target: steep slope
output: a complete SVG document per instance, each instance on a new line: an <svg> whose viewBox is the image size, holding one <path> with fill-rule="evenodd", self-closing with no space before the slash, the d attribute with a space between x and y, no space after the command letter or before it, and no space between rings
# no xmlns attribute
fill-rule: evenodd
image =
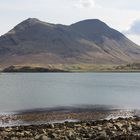
<svg viewBox="0 0 140 140"><path fill-rule="evenodd" d="M111 28L103 22L97 19L93 19L91 20L87 20L76 23L71 25L71 29L73 29L73 30L83 34L87 40L93 41L95 43L103 50L110 55L112 55L112 56L125 61L135 61L140 58L139 56L140 54L140 50L139 52L140 47L131 41L122 34L119 32Z"/></svg>
<svg viewBox="0 0 140 140"><path fill-rule="evenodd" d="M132 62L138 61L140 58L139 53L140 55L140 48L135 44L129 40L122 34L106 25L106 24L97 19L91 20L87 20L76 23L69 26L62 25L58 24L52 24L44 22L34 18L29 18L16 26L10 31L4 35L0 37L0 64L4 66L19 64L37 64L41 65L52 64L73 64L77 63L98 64L110 64L115 63L113 64Z"/></svg>

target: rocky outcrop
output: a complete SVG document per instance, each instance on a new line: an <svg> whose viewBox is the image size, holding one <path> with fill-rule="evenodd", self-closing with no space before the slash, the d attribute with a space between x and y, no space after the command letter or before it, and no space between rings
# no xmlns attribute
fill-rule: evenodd
<svg viewBox="0 0 140 140"><path fill-rule="evenodd" d="M140 129L140 118L136 117L137 118L119 118L115 120L112 119L108 120L87 121L79 122L70 122L51 124L42 125L32 126L34 125L28 126L22 126L12 127L0 128L0 139L3 140L95 140L108 140L112 139L119 140L119 139L124 140L136 140L140 139L140 133L139 135Z"/></svg>
<svg viewBox="0 0 140 140"><path fill-rule="evenodd" d="M65 70L53 68L39 67L35 67L25 66L21 67L12 66L8 67L1 71L4 72L67 72Z"/></svg>

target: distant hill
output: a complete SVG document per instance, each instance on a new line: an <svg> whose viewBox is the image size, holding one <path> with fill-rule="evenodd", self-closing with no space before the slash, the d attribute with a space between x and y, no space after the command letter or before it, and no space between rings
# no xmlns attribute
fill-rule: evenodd
<svg viewBox="0 0 140 140"><path fill-rule="evenodd" d="M137 62L140 60L140 47L131 41L119 32L111 28L103 22L97 19L91 19L78 22L69 26L64 25L47 23L34 18L29 18L16 26L11 30L5 34L0 37L0 65L6 67L4 66L19 65L36 65L59 64L121 64Z"/></svg>

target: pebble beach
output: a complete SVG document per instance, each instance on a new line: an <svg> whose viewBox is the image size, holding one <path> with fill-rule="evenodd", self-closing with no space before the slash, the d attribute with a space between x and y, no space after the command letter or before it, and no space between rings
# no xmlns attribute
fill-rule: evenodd
<svg viewBox="0 0 140 140"><path fill-rule="evenodd" d="M98 140L98 139L103 140L109 140L114 139L116 140L121 139L123 140L140 139L140 119L137 115L138 111L115 110L97 110L89 110L91 111L87 110L76 111L78 110L71 112L61 112L57 111L53 112L52 111L48 112L30 112L15 114L8 115L6 114L0 115L1 126L0 129L0 140L95 140L93 139Z"/></svg>

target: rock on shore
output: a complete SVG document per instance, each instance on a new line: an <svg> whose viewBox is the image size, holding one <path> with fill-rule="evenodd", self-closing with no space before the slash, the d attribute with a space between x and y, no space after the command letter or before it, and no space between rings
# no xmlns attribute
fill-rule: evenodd
<svg viewBox="0 0 140 140"><path fill-rule="evenodd" d="M19 126L0 128L0 140L95 140L111 140L109 139L117 140L121 139L122 140L139 140L140 138L140 118L136 117L137 118L122 118L106 120L89 121L75 122L70 122L60 123L41 125Z"/></svg>

